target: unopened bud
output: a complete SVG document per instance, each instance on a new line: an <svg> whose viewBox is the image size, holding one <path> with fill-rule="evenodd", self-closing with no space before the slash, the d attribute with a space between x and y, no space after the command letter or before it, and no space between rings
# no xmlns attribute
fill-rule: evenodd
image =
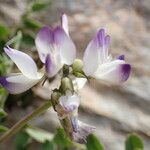
<svg viewBox="0 0 150 150"><path fill-rule="evenodd" d="M73 72L80 72L80 74L83 70L83 63L80 59L76 59L72 65Z"/></svg>
<svg viewBox="0 0 150 150"><path fill-rule="evenodd" d="M61 80L61 88L60 86L61 92L66 94L67 91L71 91L73 94L74 90L72 80L68 77L63 77Z"/></svg>
<svg viewBox="0 0 150 150"><path fill-rule="evenodd" d="M80 59L76 59L73 64L72 67L72 71L73 69L72 73L75 77L80 78L86 78L86 77L83 71L83 63Z"/></svg>

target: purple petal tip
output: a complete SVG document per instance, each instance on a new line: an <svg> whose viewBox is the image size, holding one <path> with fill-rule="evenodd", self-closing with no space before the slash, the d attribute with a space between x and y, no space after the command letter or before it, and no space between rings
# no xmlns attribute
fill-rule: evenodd
<svg viewBox="0 0 150 150"><path fill-rule="evenodd" d="M5 54L6 53L7 53L11 52L11 48L8 46L6 47L4 47Z"/></svg>
<svg viewBox="0 0 150 150"><path fill-rule="evenodd" d="M5 87L6 87L8 83L6 79L6 77L0 77L0 85L4 86Z"/></svg>
<svg viewBox="0 0 150 150"><path fill-rule="evenodd" d="M121 55L117 57L117 59L124 60L125 60L125 56L123 55Z"/></svg>
<svg viewBox="0 0 150 150"><path fill-rule="evenodd" d="M124 64L122 65L121 66L121 71L122 81L126 81L129 77L131 70L131 65L129 64Z"/></svg>

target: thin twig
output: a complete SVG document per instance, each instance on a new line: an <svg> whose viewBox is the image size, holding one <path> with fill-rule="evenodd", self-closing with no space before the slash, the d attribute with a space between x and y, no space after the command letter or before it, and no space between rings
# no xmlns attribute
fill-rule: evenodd
<svg viewBox="0 0 150 150"><path fill-rule="evenodd" d="M12 136L20 129L29 122L29 121L38 116L45 111L51 106L51 101L49 101L47 102L41 106L39 107L28 115L24 117L24 118L19 121L11 128L5 133L0 137L0 143L4 142L6 140Z"/></svg>

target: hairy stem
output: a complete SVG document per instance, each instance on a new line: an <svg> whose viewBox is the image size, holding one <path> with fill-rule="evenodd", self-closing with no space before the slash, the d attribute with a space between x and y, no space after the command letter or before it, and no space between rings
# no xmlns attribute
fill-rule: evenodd
<svg viewBox="0 0 150 150"><path fill-rule="evenodd" d="M51 106L51 101L49 101L43 104L43 105L39 107L28 115L26 116L18 122L11 128L5 133L0 137L0 143L1 143L6 140L13 135L20 129L29 122L29 121L38 116L45 111Z"/></svg>

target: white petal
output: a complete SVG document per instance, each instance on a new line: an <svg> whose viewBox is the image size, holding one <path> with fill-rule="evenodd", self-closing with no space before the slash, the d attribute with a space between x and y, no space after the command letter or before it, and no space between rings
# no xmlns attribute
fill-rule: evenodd
<svg viewBox="0 0 150 150"><path fill-rule="evenodd" d="M27 77L22 74L13 74L12 76L2 77L0 77L0 84L4 87L12 94L18 94L22 93L26 91L32 87L39 82L42 77L40 74L38 79L32 79Z"/></svg>
<svg viewBox="0 0 150 150"><path fill-rule="evenodd" d="M86 84L87 80L86 78L76 78L73 80L73 84L74 86L77 90L81 90L84 86Z"/></svg>
<svg viewBox="0 0 150 150"><path fill-rule="evenodd" d="M83 144L87 143L86 142L86 140L87 136L93 132L95 131L93 130L97 129L93 126L91 126L80 121L78 121L78 128L77 132L73 132L73 139L77 142Z"/></svg>
<svg viewBox="0 0 150 150"><path fill-rule="evenodd" d="M79 107L80 101L80 97L76 94L72 95L64 96L61 96L59 99L60 103L63 108L67 111L69 112L73 111Z"/></svg>
<svg viewBox="0 0 150 150"><path fill-rule="evenodd" d="M61 27L57 27L54 32L55 39L55 43L56 43L60 51L60 55L63 63L69 65L71 65L73 62L76 56L76 49L74 44L70 37L69 37Z"/></svg>
<svg viewBox="0 0 150 150"><path fill-rule="evenodd" d="M83 69L84 73L88 76L93 74L93 71L94 73L97 69L99 64L99 49L98 45L97 40L95 37L88 45L84 53L83 62Z"/></svg>
<svg viewBox="0 0 150 150"><path fill-rule="evenodd" d="M4 49L6 53L12 60L17 66L24 75L30 78L37 78L38 73L37 72L37 67L33 59L28 55L22 52L8 47L9 48L4 48Z"/></svg>
<svg viewBox="0 0 150 150"><path fill-rule="evenodd" d="M131 66L130 65L125 63L125 61L121 60L117 59L119 60L117 60L107 63L100 65L96 72L94 73L93 77L99 79L109 82L116 84L122 83L123 82L127 80L129 76L131 70Z"/></svg>
<svg viewBox="0 0 150 150"><path fill-rule="evenodd" d="M39 55L40 58L43 63L45 63L45 59L46 59L48 52L49 54L52 48L53 40L53 31L48 27L46 26L44 27L38 32L35 42Z"/></svg>
<svg viewBox="0 0 150 150"><path fill-rule="evenodd" d="M100 29L96 34L96 35L93 39L89 44L86 50L85 51L83 59L84 63L84 68L83 68L86 75L89 76L93 75L93 72L95 72L100 64L108 62L108 49L110 41L110 37L109 35L105 35L105 31L104 29Z"/></svg>
<svg viewBox="0 0 150 150"><path fill-rule="evenodd" d="M62 27L68 36L69 36L69 30L68 23L68 19L66 14L63 14L61 17L61 23Z"/></svg>

